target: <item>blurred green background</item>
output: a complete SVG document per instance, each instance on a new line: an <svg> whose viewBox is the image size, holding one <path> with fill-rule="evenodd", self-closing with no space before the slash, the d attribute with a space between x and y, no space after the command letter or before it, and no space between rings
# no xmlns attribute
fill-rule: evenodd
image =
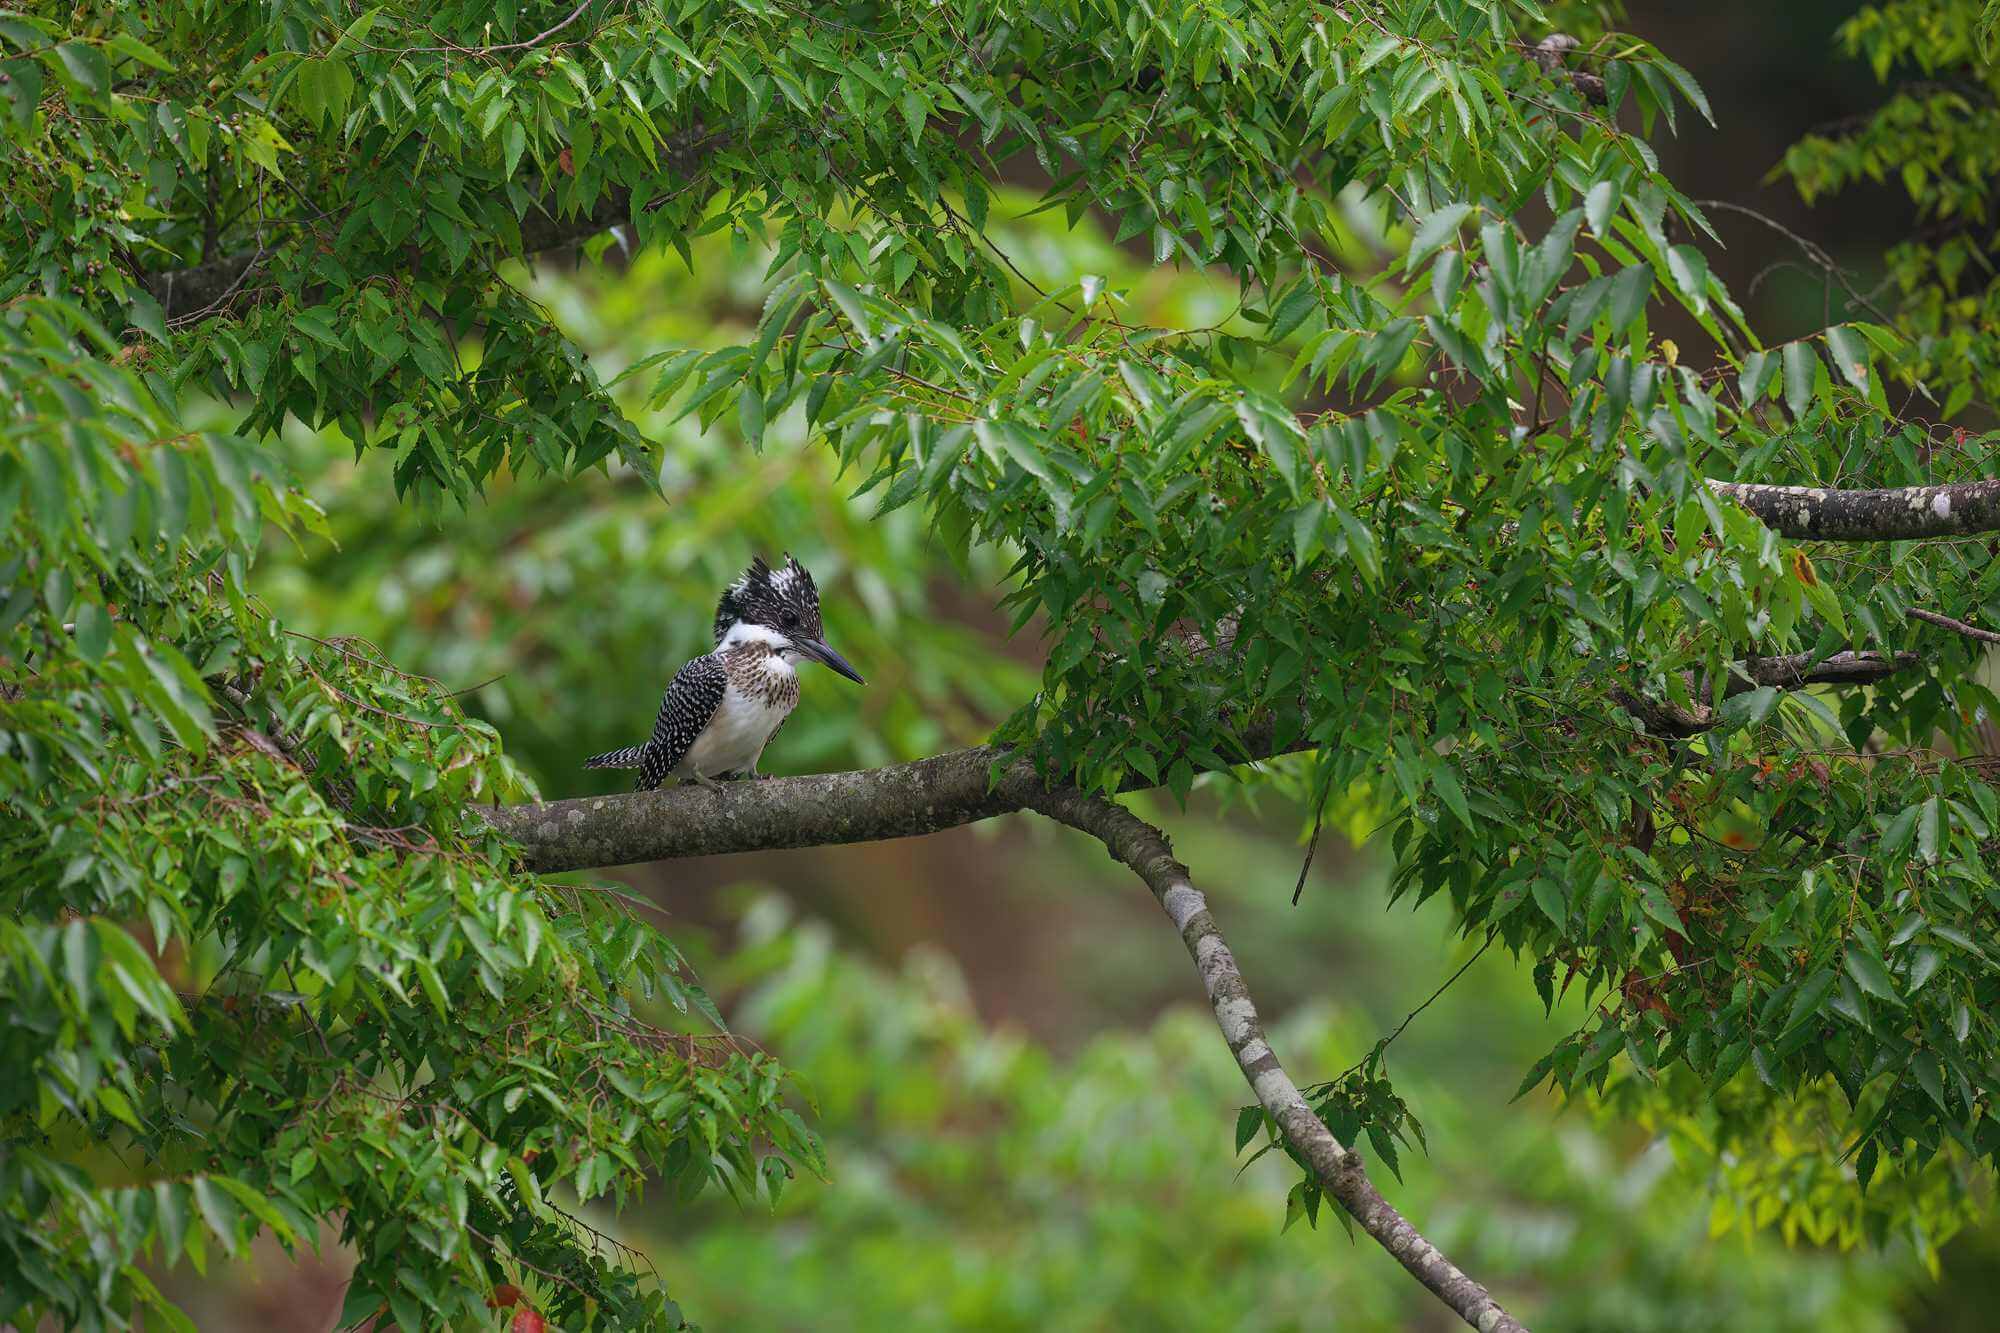
<svg viewBox="0 0 2000 1333"><path fill-rule="evenodd" d="M1372 1244L1351 1242L1333 1218L1281 1231L1289 1167L1232 1156L1235 1110L1248 1099L1178 943L1134 880L1078 838L1015 818L917 841L672 863L617 872L695 958L733 1026L799 1072L829 1145L833 1179L797 1182L774 1214L722 1202L635 1212L616 1234L648 1255L690 1315L709 1329L1448 1329L1452 1319ZM630 410L663 449L664 506L637 475L501 482L473 510L424 516L394 501L388 460L304 434L287 442L295 467L333 517L339 548L272 549L254 577L264 597L297 629L370 637L400 663L461 689L550 796L620 789L626 775L582 772L584 755L641 738L667 677L704 643L715 594L750 555L794 551L820 577L830 640L870 678L862 690L821 672L763 766L776 774L883 763L977 741L1033 691L1039 652L1032 625L1012 638L992 608L1006 562L989 551L956 568L912 509L882 519L789 420L753 455L725 427L705 436L634 398ZM1987 1329L2000 1270L2000 1230L1963 1235L1944 1252L1938 1278L1911 1244L1842 1254L1745 1227L1713 1168L1632 1126L1513 1093L1523 1071L1581 1016L1575 999L1546 1018L1524 971L1489 953L1415 1020L1390 1051L1398 1088L1428 1129L1431 1152L1404 1155L1401 1184L1374 1167L1389 1197L1539 1330ZM1328 833L1299 906L1289 902L1302 851L1297 809L1253 809L1208 788L1184 811L1149 801L1207 887L1295 1074L1326 1079L1353 1062L1469 959L1440 909L1383 911L1383 868L1354 825ZM1835 57L1828 34L1854 5L1632 4L1629 25L1686 64L1709 90L1722 130L1687 125L1662 158L1692 196L1756 203L1865 272L1908 221L1890 190L1813 214L1764 176L1798 134L1874 104L1873 77ZM751 239L713 238L689 272L675 260L546 265L523 280L609 373L661 348L732 341L756 321L765 265ZM1034 275L1110 273L1152 320L1199 324L1230 315L1234 291L1042 219L1000 222L1010 254ZM272 1249L256 1267L170 1280L203 1329L329 1329L340 1306L343 1261L334 1248L298 1264ZM1715 264L1773 337L1821 325L1823 296L1768 230L1720 218L1729 249Z"/></svg>

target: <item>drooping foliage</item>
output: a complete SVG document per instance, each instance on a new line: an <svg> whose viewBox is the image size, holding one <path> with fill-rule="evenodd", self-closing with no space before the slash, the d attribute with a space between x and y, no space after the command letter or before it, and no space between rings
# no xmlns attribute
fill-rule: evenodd
<svg viewBox="0 0 2000 1333"><path fill-rule="evenodd" d="M336 1217L362 1257L348 1313L476 1318L487 1287L528 1264L563 1275L557 1315L633 1328L671 1319L667 1297L563 1211L645 1179L768 1194L818 1153L766 1059L682 1024L701 1008L671 944L601 893L534 881L466 816L521 789L490 728L361 644L286 635L251 595L261 523L309 539L318 513L285 486L270 439L288 421L323 430L442 522L477 522L480 491L502 471L552 487L611 463L657 478L660 462L594 365L511 277L508 260L561 243L692 255L718 234L767 267L753 336L721 349L668 347L624 370L646 407L726 422L751 450L780 419L802 419L884 511L917 505L945 546L1004 551L1007 603L1046 635L1041 686L1002 731L1052 774L1109 790L1136 775L1184 794L1199 774L1230 769L1253 721L1316 750L1260 779L1367 808L1390 827L1400 893L1446 896L1468 930L1538 961L1549 995L1575 985L1602 999L1528 1081L1580 1091L1617 1084L1642 1114L1768 1163L1774 1125L1798 1148L1751 1196L1807 1211L1812 1235L1946 1227L1982 1184L2000 1139L1989 1105L1997 797L1974 755L1994 696L1976 680L1977 646L1908 610L1994 623L2000 565L1986 537L1853 547L1791 544L1718 496L1706 480L1894 486L1991 474L1985 438L1935 424L1995 373L1976 310L1935 296L1971 266L1945 243L1898 261L1908 301L1767 346L1708 264L1702 211L1662 176L1647 137L1707 112L1694 82L1644 43L1604 31L1593 7L1454 0L1342 7L1242 3L85 4L0 17L0 799L9 1056L31 1075L0 1092L0 1317L116 1325L150 1301L140 1255L200 1259L267 1226L282 1239ZM1102 222L1156 263L1208 268L1235 298L1202 325L1147 325L1108 272L1029 279L994 240L1002 182L1036 181L1042 208ZM1379 1068L1321 1090L1331 1124L1377 1142L1409 1127ZM1972 60L1971 4L1892 5L1852 40L1892 62L1894 37L1940 12ZM1810 144L1792 172L1813 189L1867 172L1867 134L1956 135L1896 111L1863 132L1861 166ZM1783 689L1837 651L1912 656L1865 689ZM1657 332L1667 312L1699 332L1684 349Z"/></svg>
<svg viewBox="0 0 2000 1333"><path fill-rule="evenodd" d="M632 1328L673 1322L669 1300L593 1250L552 1195L625 1200L656 1172L671 1189L776 1193L792 1166L817 1167L816 1143L779 1098L780 1073L768 1059L674 1022L674 1010L713 1013L670 942L611 899L514 875L498 839L465 830L464 808L524 790L491 728L465 718L436 683L398 671L361 641L305 639L276 624L249 592L245 564L264 521L302 536L322 524L310 501L277 483L247 440L186 429L129 369L101 328L66 303L20 297L0 324L0 388L22 408L6 441L8 673L0 786L8 812L9 913L0 926L8 1078L0 1096L0 1287L8 1320L36 1310L83 1327L118 1326L137 1308L186 1327L137 1266L236 1252L262 1228L297 1246L334 1219L359 1256L349 1315L478 1319L490 1288L522 1265L548 1274L556 1311L592 1306Z"/></svg>
<svg viewBox="0 0 2000 1333"><path fill-rule="evenodd" d="M1895 327L1908 341L1909 355L1898 367L1929 386L1948 419L1975 402L1990 413L1996 387L1993 366L1995 328L2000 318L1990 254L1994 220L1988 186L1993 174L1996 124L2000 124L2000 74L1987 45L1996 15L1994 6L1906 1L1863 8L1839 32L1843 55L1866 62L1878 79L1896 84L1880 108L1858 122L1806 136L1787 153L1781 168L1808 201L1822 200L1863 182L1900 184L1916 209L1917 233L1889 251L1883 282L1871 291L1836 274L1825 275L1833 297Z"/></svg>

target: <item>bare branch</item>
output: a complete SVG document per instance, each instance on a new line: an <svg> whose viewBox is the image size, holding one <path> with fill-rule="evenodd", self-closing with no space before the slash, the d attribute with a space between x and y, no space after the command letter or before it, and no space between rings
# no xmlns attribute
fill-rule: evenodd
<svg viewBox="0 0 2000 1333"><path fill-rule="evenodd" d="M1854 542L1903 540L2000 532L2000 478L1980 481L1905 488L1849 490L1712 481L1707 483L1716 494L1736 502L1780 534L1791 538Z"/></svg>
<svg viewBox="0 0 2000 1333"><path fill-rule="evenodd" d="M1031 766L998 748L982 746L874 769L722 784L712 789L693 784L613 796L589 797L478 810L478 816L522 847L526 869L545 873L596 868L688 856L854 843L928 834L1022 809L1021 803L1005 794L1023 780L1040 783ZM1268 718L1244 730L1238 759L1248 763L1313 747L1300 726L1282 738ZM1152 785L1134 774L1124 790L1137 790Z"/></svg>
<svg viewBox="0 0 2000 1333"><path fill-rule="evenodd" d="M1818 684L1839 685L1870 685L1918 665L1921 660L1915 653L1840 652L1818 660L1810 653L1750 658L1732 664L1723 692L1726 699L1765 686L1790 689ZM1621 689L1613 692L1620 705L1640 719L1652 735L1686 738L1714 729L1721 722L1713 708L1700 702L1691 710ZM1708 693L1698 681L1689 682L1698 699Z"/></svg>
<svg viewBox="0 0 2000 1333"><path fill-rule="evenodd" d="M588 797L478 810L480 817L522 847L525 868L545 874L683 857L842 844L928 834L1022 809L1004 794L1031 767L992 747L972 747L909 763L864 770L726 784L711 789L692 784L613 796ZM1726 696L1765 685L1791 689L1815 684L1870 684L1918 664L1917 656L1844 652L1817 662L1808 654L1746 659L1733 665ZM1614 696L1656 735L1691 736L1715 727L1714 711L1703 706L1697 714L1621 691ZM1238 759L1248 763L1314 747L1301 725L1281 737L1267 719L1245 731ZM1124 790L1153 786L1134 774Z"/></svg>
<svg viewBox="0 0 2000 1333"><path fill-rule="evenodd" d="M1908 617L1928 623L1981 642L2000 644L2000 632L1980 628L1963 621L1932 611L1908 607L1905 612Z"/></svg>
<svg viewBox="0 0 2000 1333"><path fill-rule="evenodd" d="M1818 684L1839 685L1874 684L1894 674L1917 666L1921 659L1914 653L1885 654L1873 652L1843 651L1818 660L1808 652L1775 656L1748 658L1730 665L1731 677L1725 687L1725 698L1765 686L1789 689Z"/></svg>
<svg viewBox="0 0 2000 1333"><path fill-rule="evenodd" d="M1114 857L1138 873L1171 918L1199 972L1217 1022L1247 1082L1292 1149L1309 1167L1321 1186L1412 1275L1471 1326L1486 1333L1525 1333L1525 1328L1413 1226L1381 1195L1365 1172L1359 1153L1342 1145L1312 1110L1271 1048L1244 979L1202 893L1194 887L1186 867L1173 858L1166 835L1113 802L1066 787L1044 790L1032 778L1008 780L1007 788L1024 806L1100 839Z"/></svg>
<svg viewBox="0 0 2000 1333"><path fill-rule="evenodd" d="M860 771L730 783L709 788L690 783L658 790L477 810L478 815L521 847L525 867L536 872L579 870L688 856L851 843L931 833L1019 809L988 785L991 767L1005 758L999 751L978 747L905 764Z"/></svg>

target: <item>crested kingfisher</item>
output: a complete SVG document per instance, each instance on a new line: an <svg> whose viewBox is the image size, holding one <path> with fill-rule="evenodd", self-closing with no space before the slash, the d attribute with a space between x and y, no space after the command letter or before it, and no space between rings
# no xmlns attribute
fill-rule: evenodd
<svg viewBox="0 0 2000 1333"><path fill-rule="evenodd" d="M818 592L811 574L788 554L785 565L773 571L759 556L721 595L714 622L715 651L687 662L674 676L664 695L649 742L590 757L585 768L639 769L639 789L656 789L669 775L710 785L716 777L755 777L759 755L798 703L800 692L796 663L811 658L857 683L865 683L854 667L824 642Z"/></svg>

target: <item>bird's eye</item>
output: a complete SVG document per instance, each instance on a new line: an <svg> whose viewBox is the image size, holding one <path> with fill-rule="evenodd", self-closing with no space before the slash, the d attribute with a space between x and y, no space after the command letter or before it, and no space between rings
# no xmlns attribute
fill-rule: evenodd
<svg viewBox="0 0 2000 1333"><path fill-rule="evenodd" d="M784 629L789 630L796 629L801 621L796 612L787 610L781 614L781 624Z"/></svg>

